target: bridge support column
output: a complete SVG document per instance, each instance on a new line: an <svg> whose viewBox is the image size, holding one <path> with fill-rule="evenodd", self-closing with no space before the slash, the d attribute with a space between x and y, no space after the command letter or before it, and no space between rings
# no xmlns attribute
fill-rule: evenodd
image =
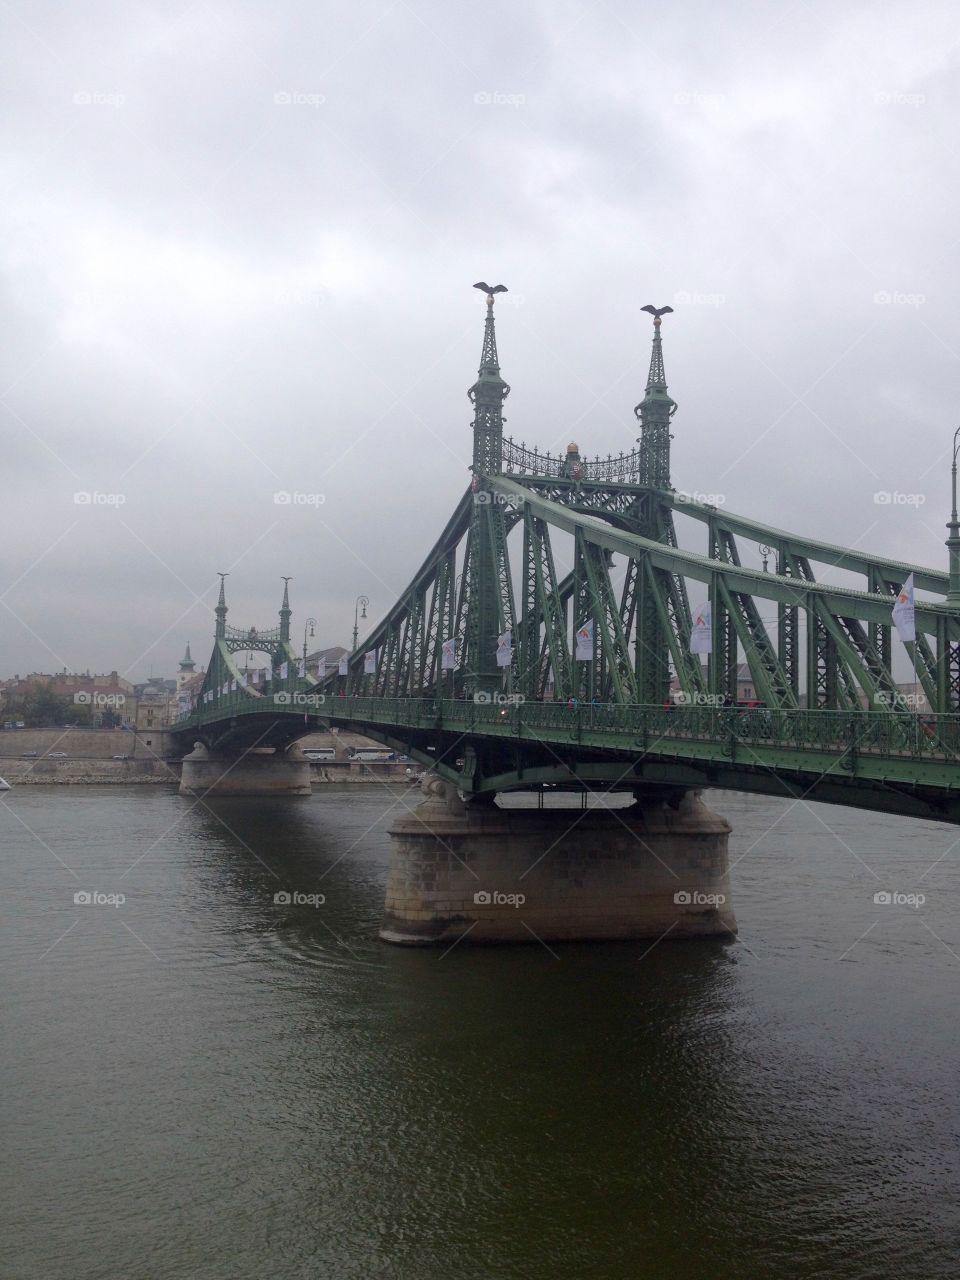
<svg viewBox="0 0 960 1280"><path fill-rule="evenodd" d="M426 798L413 813L399 818L390 829L393 845L381 939L399 944L449 944L462 937L470 943L589 941L733 935L737 926L730 902L727 845L731 826L706 807L696 791L684 791L676 808L653 798L616 811L502 809L492 805L464 805L450 785L435 778L425 781Z"/></svg>
<svg viewBox="0 0 960 1280"><path fill-rule="evenodd" d="M309 764L296 743L285 751L262 750L210 751L199 742L193 751L183 759L179 792L183 795L210 796L308 796L311 792Z"/></svg>

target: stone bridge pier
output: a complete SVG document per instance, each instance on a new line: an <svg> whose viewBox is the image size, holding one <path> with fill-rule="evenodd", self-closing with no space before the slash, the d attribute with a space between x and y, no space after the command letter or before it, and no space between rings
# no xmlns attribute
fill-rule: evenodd
<svg viewBox="0 0 960 1280"><path fill-rule="evenodd" d="M640 795L633 806L613 810L504 809L492 804L464 803L451 785L435 777L424 781L425 798L416 810L397 819L391 828L392 850L381 939L397 944L449 944L461 937L472 943L516 943L694 937L735 934L737 926L730 899L727 821L706 807L695 790Z"/></svg>
<svg viewBox="0 0 960 1280"><path fill-rule="evenodd" d="M210 796L307 796L311 794L310 767L297 742L287 748L223 749L212 750L197 742L193 751L183 759L179 791L180 795Z"/></svg>

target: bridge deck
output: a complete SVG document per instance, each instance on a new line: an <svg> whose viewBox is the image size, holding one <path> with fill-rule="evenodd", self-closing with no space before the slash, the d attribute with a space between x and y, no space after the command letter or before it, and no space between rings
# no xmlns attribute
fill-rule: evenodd
<svg viewBox="0 0 960 1280"><path fill-rule="evenodd" d="M304 708L274 705L270 698L241 697L212 717L193 716L173 727L185 735L211 732L224 741L250 742L260 734L291 740L326 724L347 727L376 736L478 791L501 790L569 779L588 785L630 787L646 781L715 786L777 794L809 794L811 798L960 820L960 715L892 717L868 711L856 712L630 705L486 702L469 700L303 695ZM482 778L464 777L462 760L468 747L491 752L501 762ZM924 797L919 806L911 802L911 795Z"/></svg>

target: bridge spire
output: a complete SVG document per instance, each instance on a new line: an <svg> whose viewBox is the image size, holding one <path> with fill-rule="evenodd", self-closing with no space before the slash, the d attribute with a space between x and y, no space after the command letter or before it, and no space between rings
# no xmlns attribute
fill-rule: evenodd
<svg viewBox="0 0 960 1280"><path fill-rule="evenodd" d="M290 637L290 620L292 612L290 608L289 601L288 585L291 577L283 577L284 585L283 601L279 612L280 622L280 637L281 641L288 641Z"/></svg>
<svg viewBox="0 0 960 1280"><path fill-rule="evenodd" d="M216 636L221 637L225 636L226 626L227 607L225 599L225 579L230 573L219 573L220 581L220 586L218 603L215 610L216 618Z"/></svg>
<svg viewBox="0 0 960 1280"><path fill-rule="evenodd" d="M486 292L486 314L481 359L477 382L469 389L468 396L475 409L473 426L474 434L473 467L475 474L495 474L500 472L502 464L502 449L503 403L510 391L510 386L501 378L497 348L494 315L495 294L507 292L507 287L501 284L492 287L482 280L473 286Z"/></svg>
<svg viewBox="0 0 960 1280"><path fill-rule="evenodd" d="M641 309L653 316L654 333L649 372L644 397L634 411L641 424L639 480L641 484L660 489L670 489L670 437L669 424L677 406L668 393L664 366L661 337L661 316L672 312L670 305L658 308L648 304Z"/></svg>

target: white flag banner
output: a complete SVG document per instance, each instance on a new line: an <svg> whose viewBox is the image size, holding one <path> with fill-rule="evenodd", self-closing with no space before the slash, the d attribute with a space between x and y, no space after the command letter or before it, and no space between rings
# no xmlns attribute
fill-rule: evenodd
<svg viewBox="0 0 960 1280"><path fill-rule="evenodd" d="M247 674L244 672L239 675L239 684L241 688L247 687L248 681Z"/></svg>
<svg viewBox="0 0 960 1280"><path fill-rule="evenodd" d="M344 655L338 660L338 674L341 676L348 676L349 665L348 656Z"/></svg>
<svg viewBox="0 0 960 1280"><path fill-rule="evenodd" d="M225 681L221 689L222 696L226 696L229 692L229 681Z"/></svg>
<svg viewBox="0 0 960 1280"><path fill-rule="evenodd" d="M323 680L326 676L326 661L325 657L321 657L318 659L317 678Z"/></svg>
<svg viewBox="0 0 960 1280"><path fill-rule="evenodd" d="M455 637L442 641L441 666L441 670L455 670L457 666L456 647L456 642Z"/></svg>
<svg viewBox="0 0 960 1280"><path fill-rule="evenodd" d="M900 638L903 642L916 642L914 584L914 574L911 573L898 594L897 600L892 611L892 618Z"/></svg>
<svg viewBox="0 0 960 1280"><path fill-rule="evenodd" d="M496 656L496 661L499 668L509 667L512 662L513 653L512 640L512 631L506 631L498 637Z"/></svg>
<svg viewBox="0 0 960 1280"><path fill-rule="evenodd" d="M690 654L712 654L712 607L709 601L697 609L694 613L693 623L689 645Z"/></svg>
<svg viewBox="0 0 960 1280"><path fill-rule="evenodd" d="M298 677L303 678L306 673L305 662L302 658L298 660L297 671Z"/></svg>
<svg viewBox="0 0 960 1280"><path fill-rule="evenodd" d="M575 661L591 661L594 657L594 620L591 618L584 622L582 626L577 629L575 648Z"/></svg>
<svg viewBox="0 0 960 1280"><path fill-rule="evenodd" d="M231 692L236 691L238 687L238 682L234 677L230 684L230 688Z"/></svg>
<svg viewBox="0 0 960 1280"><path fill-rule="evenodd" d="M377 659L377 652L374 650L364 654L364 673L369 675L376 673Z"/></svg>
<svg viewBox="0 0 960 1280"><path fill-rule="evenodd" d="M279 668L279 678L282 680L288 680L289 666L288 661L284 661Z"/></svg>

